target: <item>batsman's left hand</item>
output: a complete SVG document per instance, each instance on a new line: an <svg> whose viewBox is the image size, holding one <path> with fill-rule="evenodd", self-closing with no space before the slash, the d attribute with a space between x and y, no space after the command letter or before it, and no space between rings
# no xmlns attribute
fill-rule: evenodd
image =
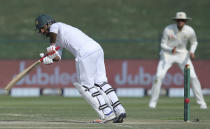
<svg viewBox="0 0 210 129"><path fill-rule="evenodd" d="M56 46L54 45L50 45L52 46L47 47L47 51L48 53L52 53L54 54L50 54L47 56L51 59L53 59L58 56L59 56L58 52L56 50Z"/></svg>

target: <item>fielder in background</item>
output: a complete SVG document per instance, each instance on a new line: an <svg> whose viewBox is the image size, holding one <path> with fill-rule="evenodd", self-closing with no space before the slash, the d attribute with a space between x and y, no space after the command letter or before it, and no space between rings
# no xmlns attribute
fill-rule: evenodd
<svg viewBox="0 0 210 129"><path fill-rule="evenodd" d="M151 98L149 103L149 107L152 108L156 108L159 97L162 82L169 68L175 63L177 63L182 71L183 71L186 64L189 64L190 68L190 76L192 88L193 92L198 104L199 104L201 109L207 109L207 105L203 97L200 83L196 74L192 63L191 60L195 58L194 54L198 44L195 32L194 32L193 28L188 25L186 25L186 22L192 19L187 17L185 12L177 12L175 17L172 19L177 23L169 25L164 29L161 41L161 46L160 59L159 63L157 67L157 71L155 80L153 83L151 94ZM187 47L187 43L190 42L190 49L188 52Z"/></svg>
<svg viewBox="0 0 210 129"><path fill-rule="evenodd" d="M104 53L102 47L95 41L80 30L79 29L61 22L57 22L51 17L47 15L42 14L35 19L35 25L37 30L43 35L50 39L50 45L47 49L47 52L55 51L55 54L49 56L44 58L43 63L46 64L52 64L53 62L60 61L61 59L63 48L67 49L70 52L74 55L76 64L76 69L78 83L74 83L74 85L85 99L99 115L100 119L94 122L103 123L113 120L114 123L122 123L124 118L126 117L126 113L117 96L114 90L108 82L106 75L104 60ZM57 51L55 50L56 46L60 46L62 48ZM43 56L43 54L40 55Z"/></svg>

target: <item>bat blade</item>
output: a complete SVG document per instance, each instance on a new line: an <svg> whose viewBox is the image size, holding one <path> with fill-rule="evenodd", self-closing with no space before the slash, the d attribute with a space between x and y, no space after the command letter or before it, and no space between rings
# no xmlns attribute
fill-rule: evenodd
<svg viewBox="0 0 210 129"><path fill-rule="evenodd" d="M17 75L6 85L4 89L6 90L10 90L14 85L26 75L33 69L42 62L39 60L35 62L24 70Z"/></svg>
<svg viewBox="0 0 210 129"><path fill-rule="evenodd" d="M27 68L14 77L5 87L4 89L6 90L10 90L14 85L26 75L33 69L42 62L43 62L43 59L47 56L55 53L55 51L48 53L43 57L39 59L39 60L35 62ZM58 50L61 48L58 46L54 49Z"/></svg>

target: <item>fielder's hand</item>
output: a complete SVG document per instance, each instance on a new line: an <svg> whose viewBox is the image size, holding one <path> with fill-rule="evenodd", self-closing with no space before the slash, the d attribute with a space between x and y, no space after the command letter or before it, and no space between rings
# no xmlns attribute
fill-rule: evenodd
<svg viewBox="0 0 210 129"><path fill-rule="evenodd" d="M172 50L172 54L175 54L176 52L176 48L175 46Z"/></svg>
<svg viewBox="0 0 210 129"><path fill-rule="evenodd" d="M53 63L53 59L52 59L47 56L43 59L43 64L47 64L48 65ZM40 53L40 57L44 57L44 53Z"/></svg>
<svg viewBox="0 0 210 129"><path fill-rule="evenodd" d="M194 53L190 53L190 57L192 61L193 59L194 61L195 57Z"/></svg>
<svg viewBox="0 0 210 129"><path fill-rule="evenodd" d="M55 57L59 56L58 52L56 50L56 46L54 45L50 45L52 46L47 47L47 52L50 53L55 53L53 54L48 55L48 56L50 59L54 59Z"/></svg>

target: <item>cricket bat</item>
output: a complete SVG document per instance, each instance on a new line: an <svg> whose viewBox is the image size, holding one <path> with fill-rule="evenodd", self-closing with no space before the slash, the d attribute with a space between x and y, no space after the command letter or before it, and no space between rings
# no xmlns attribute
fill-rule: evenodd
<svg viewBox="0 0 210 129"><path fill-rule="evenodd" d="M46 56L50 55L55 53L56 52L52 52L45 55L45 56L41 58L37 61L35 62L31 65L25 69L17 75L8 83L4 89L8 91L9 90L20 80L26 75L40 64ZM60 47L56 47L56 50L60 49Z"/></svg>

